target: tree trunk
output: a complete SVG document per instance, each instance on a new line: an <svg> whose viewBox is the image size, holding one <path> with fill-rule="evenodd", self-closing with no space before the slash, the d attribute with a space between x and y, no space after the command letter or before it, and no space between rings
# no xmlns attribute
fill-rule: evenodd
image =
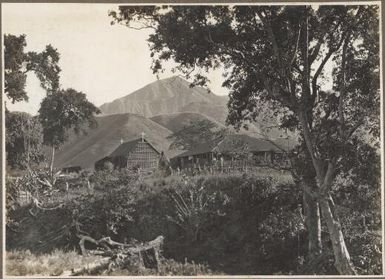
<svg viewBox="0 0 385 279"><path fill-rule="evenodd" d="M310 261L320 255L322 251L321 232L321 225L319 205L318 201L310 196L309 194L304 191L303 197L304 203L304 208L305 222L308 233L308 260Z"/></svg>
<svg viewBox="0 0 385 279"><path fill-rule="evenodd" d="M50 171L52 175L53 172L54 159L55 155L55 148L56 147L52 146L52 153L50 165Z"/></svg>
<svg viewBox="0 0 385 279"><path fill-rule="evenodd" d="M330 161L325 172L323 162L316 155L312 140L312 137L306 117L306 113L303 111L299 111L298 116L302 130L304 139L315 170L317 175L317 181L319 184L319 194L322 194L318 199L323 217L326 222L332 244L335 262L335 266L338 272L342 275L355 275L356 273L350 259L349 253L345 244L344 238L339 220L335 212L334 203L330 195L330 189L333 182L334 171L335 171L333 164Z"/></svg>
<svg viewBox="0 0 385 279"><path fill-rule="evenodd" d="M342 232L340 223L335 211L334 203L330 195L326 197L320 199L320 204L323 216L326 222L332 244L334 254L335 262L334 264L338 272L342 275L355 275L356 273L351 262L349 253L345 244L344 237Z"/></svg>
<svg viewBox="0 0 385 279"><path fill-rule="evenodd" d="M306 226L308 237L308 252L306 262L312 262L316 258L322 253L321 226L321 219L320 212L319 203L317 199L313 194L317 193L318 189L315 170L311 160L311 156L304 145L305 159L308 163L303 166L302 164L302 169L299 171L302 173L299 182L303 191L303 206L305 226Z"/></svg>

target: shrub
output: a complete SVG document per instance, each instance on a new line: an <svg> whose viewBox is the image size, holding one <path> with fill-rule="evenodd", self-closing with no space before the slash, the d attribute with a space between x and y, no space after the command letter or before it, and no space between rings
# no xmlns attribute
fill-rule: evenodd
<svg viewBox="0 0 385 279"><path fill-rule="evenodd" d="M381 231L382 227L381 208L381 202L380 198L381 194L380 180L370 177L357 183L352 174L342 177L338 177L335 194L336 204L338 204L337 211L340 217L346 243L351 256L352 261L360 274L370 275L373 274L380 274L382 271L382 254L381 250L382 242Z"/></svg>
<svg viewBox="0 0 385 279"><path fill-rule="evenodd" d="M73 227L67 227L76 219L81 229L96 239L105 236L110 236L116 241L122 242L132 237L140 241L149 241L160 235L165 235L164 256L177 262L165 261L171 265L162 274L193 275L202 268L203 273L208 272L205 268L206 264L211 268L229 274L295 274L300 270L306 250L306 235L303 218L301 213L302 194L299 188L288 180L277 177L248 174L232 175L226 174L190 177L170 177L157 180L140 181L136 175L126 171L102 171L94 174L89 178L95 185L96 191L73 194L68 197L63 208L52 211L39 212L38 218L32 218L28 213L28 208L20 208L11 216L15 221L25 219L21 228L21 233L7 232L7 244L19 243L20 248L49 252L55 247L70 250L78 246L78 239ZM351 183L343 179L336 187L335 196L348 247L353 261L360 273L375 274L381 273L381 237L377 233L381 228L378 199L378 188L364 184L359 187L349 188ZM130 274L145 275L155 271L132 271L122 271L124 275ZM326 251L331 248L327 234L323 234L323 243ZM198 263L195 267L178 263L187 261ZM328 265L322 272L329 273L336 272ZM362 217L366 218L366 225L363 227Z"/></svg>
<svg viewBox="0 0 385 279"><path fill-rule="evenodd" d="M121 187L128 187L138 180L138 173L125 169L117 169L115 170L106 170L98 171L94 173L89 177L89 181L94 184L95 189L100 190L109 190Z"/></svg>
<svg viewBox="0 0 385 279"><path fill-rule="evenodd" d="M108 171L112 171L114 168L114 166L112 162L108 161L104 162L103 166L103 170Z"/></svg>

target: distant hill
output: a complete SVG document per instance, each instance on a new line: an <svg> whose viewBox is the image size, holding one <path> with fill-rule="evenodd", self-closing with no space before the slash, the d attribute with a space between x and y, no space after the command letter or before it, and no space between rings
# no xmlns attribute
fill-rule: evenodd
<svg viewBox="0 0 385 279"><path fill-rule="evenodd" d="M140 137L142 132L146 133L145 138L155 146L160 151L164 151L170 158L181 151L175 150L168 150L170 142L167 138L172 132L166 128L145 117L133 114L116 114L114 115L96 117L98 124L97 128L88 130L87 135L79 135L71 134L69 140L55 153L55 167L61 168L68 166L80 166L83 168L93 168L96 161L108 155L120 145L121 140L126 141L132 140Z"/></svg>
<svg viewBox="0 0 385 279"><path fill-rule="evenodd" d="M164 114L155 116L150 118L153 121L165 127L171 131L176 132L180 130L184 127L190 125L192 122L197 121L208 120L215 124L218 128L224 128L226 127L222 124L213 119L211 119L202 114L190 112L181 112L183 113Z"/></svg>
<svg viewBox="0 0 385 279"><path fill-rule="evenodd" d="M207 108L215 106L215 110L223 110L217 114L223 119L223 113L227 116L227 97L219 96L208 92L208 90L201 87L196 87L190 88L190 83L177 76L156 81L124 97L115 100L109 103L103 104L100 108L103 114L107 115L125 113L133 113L149 117L161 114L165 114L190 111L195 112L201 112L200 110L207 112ZM191 104L196 104L190 109ZM207 114L205 115L212 116Z"/></svg>
<svg viewBox="0 0 385 279"><path fill-rule="evenodd" d="M274 128L264 132L261 124L257 123L248 123L248 129L240 128L238 132L231 126L227 126L211 118L199 113L189 112L181 112L183 113L164 114L155 116L150 118L153 121L159 124L174 133L179 131L185 126L187 126L193 122L204 120L208 120L214 123L216 127L221 128L227 128L231 133L238 134L243 134L258 138L265 138L267 134L270 139L278 140L287 136L285 132L281 130ZM289 133L290 138L295 136L291 133Z"/></svg>
<svg viewBox="0 0 385 279"><path fill-rule="evenodd" d="M148 118L155 117L153 120L168 129L170 124L179 127L182 125L176 124L179 120L186 124L187 118L197 118L197 114L215 121L220 124L225 125L228 112L227 104L228 100L228 96L219 96L209 92L205 89L201 87L196 87L190 88L190 83L178 76L156 81L124 97L115 100L109 103L103 104L100 108L103 114L107 115L125 113L133 113L142 115ZM257 137L261 137L261 131L260 124L256 123L249 123L249 130L241 129L241 133L247 134ZM272 137L276 137L281 133L270 131L269 133ZM162 120L170 123L169 124L163 123Z"/></svg>
<svg viewBox="0 0 385 279"><path fill-rule="evenodd" d="M228 114L227 101L226 99L222 97L222 103L217 104L219 103L214 104L205 102L192 102L183 107L182 107L181 111L186 112L193 112L202 114L207 116L223 124L225 124L226 119Z"/></svg>

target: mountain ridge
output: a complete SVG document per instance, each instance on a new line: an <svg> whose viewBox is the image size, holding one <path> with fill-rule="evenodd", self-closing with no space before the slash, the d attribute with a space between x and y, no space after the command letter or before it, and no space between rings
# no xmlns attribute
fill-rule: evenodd
<svg viewBox="0 0 385 279"><path fill-rule="evenodd" d="M227 114L227 96L218 96L204 88L196 86L191 88L189 82L177 76L169 78L158 80L147 85L127 95L107 103L101 105L100 109L104 115L127 113L133 113L142 115L148 118L156 115L181 112L187 112L186 107L193 103L198 104L212 105L217 107L217 110L221 110L224 112L216 113L223 118L223 114ZM199 112L199 108L195 108L192 112ZM222 118L220 122L224 121Z"/></svg>

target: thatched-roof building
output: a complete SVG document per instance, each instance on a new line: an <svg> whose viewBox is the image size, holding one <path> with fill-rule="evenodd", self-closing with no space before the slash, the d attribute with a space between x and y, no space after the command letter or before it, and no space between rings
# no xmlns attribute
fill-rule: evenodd
<svg viewBox="0 0 385 279"><path fill-rule="evenodd" d="M182 153L172 159L172 165L181 169L188 168L201 168L207 166L216 166L222 168L230 165L233 167L249 165L260 166L270 165L274 163L281 164L287 164L284 154L290 148L288 144L277 143L273 141L255 138L247 135L237 134L226 136L223 140L218 143L212 143L199 145L190 150Z"/></svg>
<svg viewBox="0 0 385 279"><path fill-rule="evenodd" d="M109 155L103 158L95 163L95 169L98 170L103 169L106 162L111 162L115 168L124 168L135 169L139 168L141 169L152 170L157 168L158 164L161 154L155 147L143 137L131 141L125 142L119 146Z"/></svg>

